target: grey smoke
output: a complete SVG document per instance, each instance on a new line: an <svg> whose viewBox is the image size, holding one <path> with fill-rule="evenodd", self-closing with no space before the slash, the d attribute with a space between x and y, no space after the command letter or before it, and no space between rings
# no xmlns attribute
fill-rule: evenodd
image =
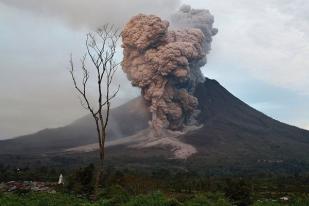
<svg viewBox="0 0 309 206"><path fill-rule="evenodd" d="M66 0L0 0L1 3L21 9L30 11L43 16L47 15L56 18L63 20L67 23L74 27L88 27L95 28L105 23L110 23L115 24L121 27L130 17L139 13L156 14L166 18L169 14L178 8L180 4L180 0L156 0L156 1L140 0Z"/></svg>
<svg viewBox="0 0 309 206"><path fill-rule="evenodd" d="M211 49L211 44L213 37L218 33L218 29L213 27L214 21L214 17L208 9L193 9L190 5L184 4L179 9L177 12L173 13L170 17L171 28L178 29L188 29L195 28L200 29L203 33L205 38L203 44L203 53L208 54ZM207 62L207 55L205 55L204 58L198 61L190 64L193 69L191 69L190 76L192 87L194 89L196 84L204 81L204 76L201 71L200 68L204 66ZM193 91L189 91L192 93Z"/></svg>
<svg viewBox="0 0 309 206"><path fill-rule="evenodd" d="M192 28L196 28L200 29L203 33L205 37L205 43L204 47L206 54L210 51L211 47L212 37L217 34L218 30L217 28L213 28L214 18L214 17L210 12L209 10L205 9L194 9L189 5L182 5L179 10L170 17L171 19L171 26L174 27L182 29Z"/></svg>
<svg viewBox="0 0 309 206"><path fill-rule="evenodd" d="M160 136L164 134L165 129L180 130L187 124L191 124L190 119L197 108L198 104L198 100L194 95L194 91L198 83L204 81L204 77L201 72L200 68L206 64L206 54L209 52L213 34L214 36L218 30L213 28L214 19L208 10L201 10L193 9L189 6L185 5L180 8L180 11L171 17L175 30L168 28L170 23L157 16L140 14L131 18L129 22L126 24L122 33L122 45L124 53L124 58L122 64L122 69L127 75L133 86L139 87L152 115L152 119L150 125L156 135Z"/></svg>

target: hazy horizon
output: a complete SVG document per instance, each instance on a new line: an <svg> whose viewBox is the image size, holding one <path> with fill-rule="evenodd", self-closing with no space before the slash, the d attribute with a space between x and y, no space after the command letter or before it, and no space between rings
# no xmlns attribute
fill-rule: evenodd
<svg viewBox="0 0 309 206"><path fill-rule="evenodd" d="M107 21L121 26L133 15L141 12L157 14L165 18L183 3L190 3L192 7L209 9L215 18L215 27L219 29L219 33L213 38L212 49L208 57L208 64L203 68L203 72L206 77L215 79L234 95L251 106L280 121L303 128L309 129L309 58L309 17L308 12L309 4L300 0L291 1L281 0L250 2L243 0L233 1L213 0L170 1L159 0L145 3L141 0L137 0L119 5L118 0L110 1L91 0L86 3L82 0L74 1L43 1L33 0L25 2L20 2L16 0L0 0L0 41L2 46L0 50L0 94L0 139L33 133L42 129L64 126L88 113L80 105L75 93L68 71L68 61L71 52L76 59L83 54L84 37L87 32ZM132 87L120 69L116 84L121 81L121 91L114 105L119 105L138 95L139 91ZM121 49L117 57L121 59ZM98 5L91 13L94 5ZM104 8L102 13L100 6Z"/></svg>

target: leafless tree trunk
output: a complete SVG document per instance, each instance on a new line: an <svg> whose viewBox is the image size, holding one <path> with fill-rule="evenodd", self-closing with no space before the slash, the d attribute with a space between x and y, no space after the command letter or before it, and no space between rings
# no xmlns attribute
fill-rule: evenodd
<svg viewBox="0 0 309 206"><path fill-rule="evenodd" d="M107 135L107 127L109 119L111 103L111 100L115 98L119 90L120 84L113 92L111 86L116 72L120 62L115 61L115 58L117 43L120 38L120 31L112 25L106 24L95 32L87 34L85 43L86 49L85 55L81 59L81 68L82 74L81 83L79 84L75 76L75 66L72 57L70 59L70 72L75 88L79 94L82 106L90 112L95 122L97 135L98 139L100 160L97 171L95 190L95 197L97 194L103 169L105 153L105 142ZM97 86L95 101L93 102L89 96L87 88L89 77L89 68L94 68ZM91 65L87 65L87 60L90 60Z"/></svg>

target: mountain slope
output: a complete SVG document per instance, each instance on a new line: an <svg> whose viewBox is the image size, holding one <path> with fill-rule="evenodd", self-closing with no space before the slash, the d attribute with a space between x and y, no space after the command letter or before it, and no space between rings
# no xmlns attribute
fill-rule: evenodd
<svg viewBox="0 0 309 206"><path fill-rule="evenodd" d="M177 139L182 143L193 146L198 151L190 158L202 158L208 161L236 161L240 160L255 161L280 162L294 160L303 160L308 159L307 151L309 151L309 131L305 130L279 122L252 108L231 94L216 81L207 79L204 83L199 85L195 94L198 98L201 112L198 120L203 126L200 128L178 136ZM159 156L150 149L165 149L163 157L173 158L178 148L173 148L166 144L162 144L162 140L159 141L160 144L154 144L159 140L146 139L142 140L148 145L151 143L153 147L144 148L143 154L147 154L147 156ZM134 157L138 152L132 149L132 142L115 145L127 151L127 158L130 154ZM118 151L109 155L111 156L119 156L119 148ZM136 141L140 137L132 136L132 141ZM140 140L138 144L144 144ZM175 138L171 137L166 141L170 142L170 138ZM113 150L113 148L108 149Z"/></svg>
<svg viewBox="0 0 309 206"><path fill-rule="evenodd" d="M199 98L201 113L199 121L204 123L204 127L199 130L186 135L180 138L185 142L194 145L199 148L200 153L225 158L230 158L234 155L240 156L248 158L251 156L257 158L270 158L277 160L288 158L289 155L295 158L303 158L307 155L306 151L309 151L309 131L308 131L282 123L267 116L249 106L231 94L217 82L213 80L208 80L197 88L196 95Z"/></svg>
<svg viewBox="0 0 309 206"><path fill-rule="evenodd" d="M88 115L75 121L71 124L67 126L59 128L42 130L37 133L23 136L8 140L0 141L0 154L30 154L54 152L64 149L88 144L96 143L97 139L94 121L90 115ZM137 97L126 104L111 110L110 123L108 126L109 135L107 139L112 140L133 134L141 129L145 129L148 125L149 115L142 99Z"/></svg>
<svg viewBox="0 0 309 206"><path fill-rule="evenodd" d="M215 80L206 79L205 83L198 85L195 95L198 97L201 112L198 118L201 127L186 133L178 135L168 139L169 144L173 141L180 145L188 147L197 152L192 152L189 157L190 161L185 161L181 163L191 167L207 169L215 165L220 168L225 167L235 168L239 166L248 168L251 163L254 169L263 168L263 164L273 164L278 168L287 167L289 171L292 164L295 170L300 167L309 169L309 131L285 124L271 118L252 108L231 94ZM112 113L111 128L110 132L111 136L110 140L122 139L125 137L129 140L107 146L107 159L115 161L120 161L124 164L126 163L151 166L168 161L167 165L172 165L170 158L175 158L175 148L165 144L150 144L146 147L132 147L132 141L143 138L143 135L134 135L148 126L149 115L141 99L137 98L122 106L114 109ZM68 126L53 130L45 130L36 134L18 138L13 140L0 142L0 153L4 154L15 153L27 153L30 149L32 153L49 152L57 152L57 162L66 158L73 159L77 163L82 163L82 156L85 162L97 157L96 153L71 153L63 152L67 149L95 143L96 139L92 129L90 117L85 117ZM176 166L180 161L176 161Z"/></svg>

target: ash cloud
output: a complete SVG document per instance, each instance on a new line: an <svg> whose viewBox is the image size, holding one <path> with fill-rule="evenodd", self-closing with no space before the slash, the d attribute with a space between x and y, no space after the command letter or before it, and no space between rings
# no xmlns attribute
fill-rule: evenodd
<svg viewBox="0 0 309 206"><path fill-rule="evenodd" d="M132 16L140 12L147 13L154 13L165 17L178 8L180 4L180 0L158 0L154 1L136 0L131 0L127 1L123 0L67 0L22 0L24 1L16 0L0 0L0 3L20 9L29 11L44 16L49 16L60 19L74 27L85 27L95 29L105 23L111 23L120 27Z"/></svg>
<svg viewBox="0 0 309 206"><path fill-rule="evenodd" d="M150 125L157 136L162 134L163 129L180 130L187 124L191 123L194 116L193 114L197 112L198 100L194 95L195 86L204 80L200 68L206 64L206 56L209 51L212 38L217 32L213 27L214 19L208 10L196 10L186 5L181 7L179 11L171 17L172 27L178 29L169 30L170 23L157 16L140 14L134 17L126 24L122 33L124 59L122 64L123 70L127 75L133 86L141 88L142 94L148 105L152 115L152 119Z"/></svg>

